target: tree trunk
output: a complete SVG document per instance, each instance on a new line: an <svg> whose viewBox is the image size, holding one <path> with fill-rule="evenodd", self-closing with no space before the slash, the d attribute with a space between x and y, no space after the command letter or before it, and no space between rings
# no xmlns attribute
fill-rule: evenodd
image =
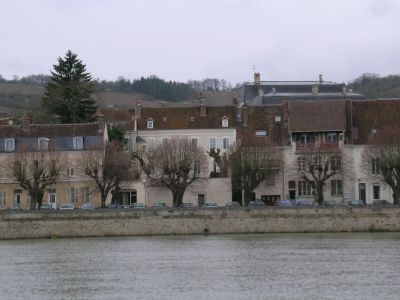
<svg viewBox="0 0 400 300"><path fill-rule="evenodd" d="M183 202L183 198L184 192L179 191L175 191L174 193L173 191L173 203L174 207L179 207L181 206Z"/></svg>
<svg viewBox="0 0 400 300"><path fill-rule="evenodd" d="M321 185L316 185L316 192L317 202L319 206L322 206L324 201L323 188L323 186Z"/></svg>
<svg viewBox="0 0 400 300"><path fill-rule="evenodd" d="M399 205L400 203L400 190L398 187L397 189L395 188L391 189L393 190L393 205Z"/></svg>
<svg viewBox="0 0 400 300"><path fill-rule="evenodd" d="M249 202L253 200L253 191L251 190L252 191L246 190L248 191L244 190L244 204L246 207L249 203Z"/></svg>
<svg viewBox="0 0 400 300"><path fill-rule="evenodd" d="M107 196L102 193L101 196L101 208L106 208L106 204L105 206Z"/></svg>

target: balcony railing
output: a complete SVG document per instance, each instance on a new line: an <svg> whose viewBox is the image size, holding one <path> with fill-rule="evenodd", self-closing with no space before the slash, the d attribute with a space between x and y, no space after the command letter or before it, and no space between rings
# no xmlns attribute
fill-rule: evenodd
<svg viewBox="0 0 400 300"><path fill-rule="evenodd" d="M308 149L311 150L330 151L338 150L339 144L338 142L312 142L306 143L296 142L296 151L304 151Z"/></svg>

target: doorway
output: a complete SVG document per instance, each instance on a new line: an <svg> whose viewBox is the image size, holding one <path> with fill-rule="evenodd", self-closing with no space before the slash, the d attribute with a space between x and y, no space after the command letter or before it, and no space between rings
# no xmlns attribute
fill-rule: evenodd
<svg viewBox="0 0 400 300"><path fill-rule="evenodd" d="M366 203L366 184L364 183L359 183L359 200L364 201L362 202Z"/></svg>
<svg viewBox="0 0 400 300"><path fill-rule="evenodd" d="M56 209L57 208L56 203L56 189L49 189L48 192L48 202L52 209Z"/></svg>
<svg viewBox="0 0 400 300"><path fill-rule="evenodd" d="M198 194L198 200L197 198L198 202L198 207L200 207L204 205L205 201L205 195L203 194Z"/></svg>
<svg viewBox="0 0 400 300"><path fill-rule="evenodd" d="M14 195L14 207L20 207L21 201L21 192L15 192Z"/></svg>

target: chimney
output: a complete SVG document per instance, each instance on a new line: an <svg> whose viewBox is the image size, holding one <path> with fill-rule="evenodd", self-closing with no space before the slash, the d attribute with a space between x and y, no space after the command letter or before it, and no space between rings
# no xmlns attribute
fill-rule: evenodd
<svg viewBox="0 0 400 300"><path fill-rule="evenodd" d="M323 75L321 74L319 74L319 84L322 84L323 82Z"/></svg>
<svg viewBox="0 0 400 300"><path fill-rule="evenodd" d="M290 138L288 123L289 125L289 102L286 100L283 101L282 116L282 144L285 145L290 145L291 137Z"/></svg>
<svg viewBox="0 0 400 300"><path fill-rule="evenodd" d="M312 95L314 95L314 96L318 95L318 85L316 84L315 83L312 87Z"/></svg>
<svg viewBox="0 0 400 300"><path fill-rule="evenodd" d="M200 94L200 115L201 117L205 117L207 115L206 110L205 97L201 92Z"/></svg>
<svg viewBox="0 0 400 300"><path fill-rule="evenodd" d="M141 116L141 111L142 107L141 103L136 103L135 108L135 112L134 119L139 119Z"/></svg>
<svg viewBox="0 0 400 300"><path fill-rule="evenodd" d="M247 127L248 125L248 107L245 99L244 103L241 108L242 116L242 127Z"/></svg>
<svg viewBox="0 0 400 300"><path fill-rule="evenodd" d="M259 86L260 84L260 73L254 73L254 85Z"/></svg>

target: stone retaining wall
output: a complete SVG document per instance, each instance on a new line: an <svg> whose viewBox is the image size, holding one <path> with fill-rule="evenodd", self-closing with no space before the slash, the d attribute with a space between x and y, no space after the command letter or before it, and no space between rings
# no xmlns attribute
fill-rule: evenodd
<svg viewBox="0 0 400 300"><path fill-rule="evenodd" d="M185 209L137 210L125 209L121 210L65 211L37 211L33 212L13 211L6 211L0 212L0 239L13 239L63 237L115 236L154 235L206 234L255 233L284 233L307 232L337 232L400 231L400 207L377 208L373 207L350 208L346 207L328 208L268 208L250 209L245 208L231 209L220 208L212 209Z"/></svg>

